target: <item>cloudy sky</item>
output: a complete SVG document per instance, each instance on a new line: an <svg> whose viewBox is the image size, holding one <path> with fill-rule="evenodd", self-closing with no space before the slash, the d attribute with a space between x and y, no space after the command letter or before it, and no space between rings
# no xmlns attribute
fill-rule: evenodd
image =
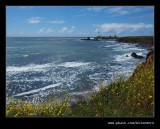
<svg viewBox="0 0 160 129"><path fill-rule="evenodd" d="M107 36L111 36L115 35L119 36L123 36L154 35L154 6L6 6L6 36L23 37L45 37L49 36L54 37L72 37L77 36L75 37L94 36L100 35Z"/></svg>

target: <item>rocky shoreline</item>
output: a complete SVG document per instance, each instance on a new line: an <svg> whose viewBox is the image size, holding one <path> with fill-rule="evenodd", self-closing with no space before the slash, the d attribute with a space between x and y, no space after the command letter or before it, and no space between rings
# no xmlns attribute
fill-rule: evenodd
<svg viewBox="0 0 160 129"><path fill-rule="evenodd" d="M141 46L145 45L146 47L146 45L151 48L154 47L154 37L152 36L130 36L126 37L121 37L117 38L117 41L122 42L133 43L137 43L138 45L137 46L141 45Z"/></svg>
<svg viewBox="0 0 160 129"><path fill-rule="evenodd" d="M79 94L69 95L69 100L70 104L74 107L74 105L75 105L80 102L82 102L85 98L85 100L89 101L91 94L93 94L95 91L91 92L86 92L86 94L82 95L83 94ZM122 42L132 43L136 43L138 45L136 45L137 47L144 46L148 48L148 50L150 50L146 56L146 61L147 59L150 55L154 54L154 47L151 45L149 45L154 43L150 41L146 42L148 43L141 42L143 43L138 42L138 40L135 41L135 42L132 40L124 40L124 38L118 38L122 40L119 41L117 38L117 41ZM134 52L130 54L132 55L131 56L136 59L140 59L144 58L143 56L139 55L138 55ZM65 98L64 96L63 98L63 93L59 95L56 96L59 96L61 99L62 100L66 99ZM125 56L128 57L128 55ZM25 101L25 98L24 99Z"/></svg>
<svg viewBox="0 0 160 129"><path fill-rule="evenodd" d="M127 37L121 37L117 38L117 41L120 42L125 42L134 44L138 44L135 46L140 47L146 47L148 48L146 49L151 51L147 54L146 58L147 60L148 56L154 53L154 37L152 36L129 36ZM137 59L141 59L144 57L140 55L138 55L134 52L130 54L132 55L131 56ZM126 57L128 56L127 54Z"/></svg>

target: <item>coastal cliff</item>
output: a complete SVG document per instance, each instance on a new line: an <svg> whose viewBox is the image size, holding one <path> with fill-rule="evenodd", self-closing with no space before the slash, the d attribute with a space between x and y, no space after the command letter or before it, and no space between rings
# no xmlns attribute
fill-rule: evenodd
<svg viewBox="0 0 160 129"><path fill-rule="evenodd" d="M118 36L117 41L122 42L135 43L148 45L149 47L153 47L154 43L154 37L152 36L130 36L126 37L119 37Z"/></svg>

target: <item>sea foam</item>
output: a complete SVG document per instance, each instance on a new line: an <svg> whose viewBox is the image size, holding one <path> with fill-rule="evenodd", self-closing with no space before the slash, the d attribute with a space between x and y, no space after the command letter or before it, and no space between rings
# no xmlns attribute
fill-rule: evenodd
<svg viewBox="0 0 160 129"><path fill-rule="evenodd" d="M131 55L129 54L131 53L125 53L127 54L120 55L116 55L115 57L115 61L119 62L126 61L132 59ZM127 56L128 54L128 58Z"/></svg>
<svg viewBox="0 0 160 129"><path fill-rule="evenodd" d="M78 67L90 64L90 63L76 62L67 62L63 63L58 65L58 66L71 67Z"/></svg>
<svg viewBox="0 0 160 129"><path fill-rule="evenodd" d="M42 71L46 71L48 67L49 68L52 67L53 64L49 63L45 64L38 65L36 64L31 64L23 66L18 66L20 67L16 66L9 66L6 68L6 72L9 72L11 74L15 74L23 72L29 72L34 71L38 72Z"/></svg>
<svg viewBox="0 0 160 129"><path fill-rule="evenodd" d="M53 88L60 85L60 83L58 83L56 84L49 85L47 86L42 88L36 89L26 92L24 92L19 94L13 95L16 97L26 95L35 93L46 90L46 89Z"/></svg>

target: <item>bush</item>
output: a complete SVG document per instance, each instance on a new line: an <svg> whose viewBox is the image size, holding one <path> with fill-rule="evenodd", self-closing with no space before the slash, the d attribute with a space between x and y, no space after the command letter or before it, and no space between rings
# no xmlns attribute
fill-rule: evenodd
<svg viewBox="0 0 160 129"><path fill-rule="evenodd" d="M69 102L68 98L64 100L60 100L56 98L54 100L50 100L46 102L38 102L40 103L33 102L33 103L20 100L21 101L16 102L14 101L9 104L7 104L7 110L6 115L10 117L27 116L68 116L71 112L71 107L70 109L71 105L70 106Z"/></svg>

